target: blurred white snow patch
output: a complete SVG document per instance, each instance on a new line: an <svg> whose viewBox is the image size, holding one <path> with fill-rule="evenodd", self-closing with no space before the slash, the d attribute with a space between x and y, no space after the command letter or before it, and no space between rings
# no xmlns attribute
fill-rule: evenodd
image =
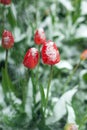
<svg viewBox="0 0 87 130"><path fill-rule="evenodd" d="M85 0L83 0L81 4L81 14L83 15L87 15L87 1Z"/></svg>
<svg viewBox="0 0 87 130"><path fill-rule="evenodd" d="M46 119L46 123L47 125L50 124L54 123L62 118L67 112L66 103L69 104L71 104L72 98L77 91L77 87L74 88L66 92L60 97L58 101L55 105L53 109L53 115L49 117Z"/></svg>
<svg viewBox="0 0 87 130"><path fill-rule="evenodd" d="M25 106L25 111L27 114L30 120L31 118L32 120L32 111L33 97L32 88L32 84L31 77L28 83L28 85L26 97L26 99L25 103L26 101Z"/></svg>
<svg viewBox="0 0 87 130"><path fill-rule="evenodd" d="M71 105L68 104L66 105L68 113L68 118L67 122L70 123L77 123L75 122L76 118L74 110Z"/></svg>
<svg viewBox="0 0 87 130"><path fill-rule="evenodd" d="M47 88L44 88L44 93L46 98L47 92ZM49 90L49 99L51 96L51 92Z"/></svg>
<svg viewBox="0 0 87 130"><path fill-rule="evenodd" d="M0 61L4 60L5 59L5 55L6 55L5 51L1 53L0 54ZM8 61L12 64L14 64L14 60L10 57L10 53L9 51L8 57L9 57Z"/></svg>
<svg viewBox="0 0 87 130"><path fill-rule="evenodd" d="M84 21L86 19L84 18L86 17L83 16L79 17L76 21L76 25L77 25ZM76 29L75 28L75 30L76 30Z"/></svg>
<svg viewBox="0 0 87 130"><path fill-rule="evenodd" d="M79 25L81 26L77 29L75 37L78 38L87 38L87 25L83 24L81 25Z"/></svg>
<svg viewBox="0 0 87 130"><path fill-rule="evenodd" d="M13 100L15 104L20 104L18 105L22 104L22 101L19 99L12 93L12 100Z"/></svg>
<svg viewBox="0 0 87 130"><path fill-rule="evenodd" d="M4 97L4 96L1 84L0 85L0 104L1 106L5 106Z"/></svg>
<svg viewBox="0 0 87 130"><path fill-rule="evenodd" d="M12 106L9 106L7 107L2 110L2 114L12 118L16 113L16 110L15 112L13 108L12 110Z"/></svg>
<svg viewBox="0 0 87 130"><path fill-rule="evenodd" d="M13 31L14 31L14 36L15 42L19 42L25 38L26 38L27 34L26 36L26 33L21 34L21 32L20 28L16 27L15 27Z"/></svg>
<svg viewBox="0 0 87 130"><path fill-rule="evenodd" d="M16 104L21 105L22 103L22 101L16 97L14 93L12 91L10 96L9 92L8 94L7 92L7 96L9 99L11 95L11 98L14 104Z"/></svg>
<svg viewBox="0 0 87 130"><path fill-rule="evenodd" d="M57 97L53 97L52 99L52 103L54 103L58 102L59 99Z"/></svg>
<svg viewBox="0 0 87 130"><path fill-rule="evenodd" d="M19 71L22 75L23 74L25 73L25 67L23 65L22 63L18 68L17 66L17 71L19 75Z"/></svg>
<svg viewBox="0 0 87 130"><path fill-rule="evenodd" d="M51 10L53 13L56 9L56 4L55 3L51 5Z"/></svg>
<svg viewBox="0 0 87 130"><path fill-rule="evenodd" d="M41 95L39 91L38 91L36 95L36 102L38 103L41 99Z"/></svg>
<svg viewBox="0 0 87 130"><path fill-rule="evenodd" d="M43 28L50 25L51 23L51 17L49 16L43 21L45 22L41 22L43 23L39 26Z"/></svg>
<svg viewBox="0 0 87 130"><path fill-rule="evenodd" d="M41 99L41 95L39 90L36 95L36 102L39 102ZM44 93L46 98L47 92L47 88L44 88ZM51 92L49 92L49 100L51 96Z"/></svg>
<svg viewBox="0 0 87 130"><path fill-rule="evenodd" d="M61 60L58 64L54 65L59 69L65 69L72 70L73 68L71 64L67 61L65 60Z"/></svg>
<svg viewBox="0 0 87 130"><path fill-rule="evenodd" d="M70 0L59 0L59 1L67 10L72 11L74 10L74 7L72 5Z"/></svg>

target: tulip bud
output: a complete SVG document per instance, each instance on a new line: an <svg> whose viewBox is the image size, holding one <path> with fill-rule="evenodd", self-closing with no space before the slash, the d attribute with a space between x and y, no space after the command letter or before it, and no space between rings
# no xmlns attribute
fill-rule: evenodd
<svg viewBox="0 0 87 130"><path fill-rule="evenodd" d="M46 40L45 32L44 32L43 28L38 28L40 29L36 30L34 37L34 39L35 43L39 45L44 43Z"/></svg>
<svg viewBox="0 0 87 130"><path fill-rule="evenodd" d="M85 51L84 50L80 56L81 61L82 60L86 60L87 58L87 48Z"/></svg>
<svg viewBox="0 0 87 130"><path fill-rule="evenodd" d="M38 63L39 59L39 53L37 49L35 48L30 48L26 53L24 57L23 63L25 67L32 69L35 68Z"/></svg>
<svg viewBox="0 0 87 130"><path fill-rule="evenodd" d="M11 2L11 0L0 0L0 4L1 3L5 5L9 5Z"/></svg>
<svg viewBox="0 0 87 130"><path fill-rule="evenodd" d="M14 38L11 32L6 30L5 29L2 35L2 44L3 48L8 49L12 48L14 44Z"/></svg>
<svg viewBox="0 0 87 130"><path fill-rule="evenodd" d="M78 130L78 126L77 125L73 123L68 123L70 124L66 124L64 128L64 130Z"/></svg>
<svg viewBox="0 0 87 130"><path fill-rule="evenodd" d="M41 51L42 55L42 59L44 64L53 65L59 62L60 60L60 55L57 47L55 43L51 41L47 41L47 43L46 41L44 45L43 43L42 49L42 53Z"/></svg>

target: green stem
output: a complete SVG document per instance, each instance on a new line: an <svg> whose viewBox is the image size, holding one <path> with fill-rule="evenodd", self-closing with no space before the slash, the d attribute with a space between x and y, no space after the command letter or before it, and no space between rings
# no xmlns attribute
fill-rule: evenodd
<svg viewBox="0 0 87 130"><path fill-rule="evenodd" d="M53 68L52 64L51 67L49 79L47 89L46 101L44 110L44 114L45 116L45 112L47 107L49 95L50 86L52 78Z"/></svg>
<svg viewBox="0 0 87 130"><path fill-rule="evenodd" d="M6 48L6 52L5 61L5 74L7 78L7 74L8 70L7 66L8 54L8 50ZM4 95L5 93L5 100L8 105L8 103L7 92L5 91Z"/></svg>
<svg viewBox="0 0 87 130"><path fill-rule="evenodd" d="M81 62L81 60L80 60L73 70L69 77L68 78L64 86L64 88L65 86L64 91L66 87L67 87L71 80L73 76L77 70Z"/></svg>
<svg viewBox="0 0 87 130"><path fill-rule="evenodd" d="M36 85L35 84L33 71L31 69L31 77L33 88L33 102L35 107L36 101L36 97L35 99L36 91Z"/></svg>
<svg viewBox="0 0 87 130"><path fill-rule="evenodd" d="M21 82L26 82L24 83L23 84L22 92L23 98L22 96L23 99L23 103L22 101L24 111L25 109L25 107L27 95L28 89L28 85L26 85L26 83L28 80L29 79L30 79L28 71L26 69L25 76L25 80Z"/></svg>
<svg viewBox="0 0 87 130"><path fill-rule="evenodd" d="M8 71L7 65L8 63L7 64L8 60L8 49L6 49L6 54L5 65L5 70Z"/></svg>
<svg viewBox="0 0 87 130"><path fill-rule="evenodd" d="M7 82L8 86L7 84L9 95L11 105L12 104L13 104L11 96L11 92L10 85L8 79L9 79L8 72L8 49L6 49L6 53L5 62L5 73L7 78ZM3 5L2 12L2 20L3 18L2 27L2 34L5 28L5 5ZM5 92L5 96L6 102L8 102L8 98Z"/></svg>
<svg viewBox="0 0 87 130"><path fill-rule="evenodd" d="M32 116L34 119L35 120L36 115L35 111L36 99L36 84L34 78L35 77L33 72L34 71L30 70L31 74L31 79L33 87L33 103L32 112Z"/></svg>
<svg viewBox="0 0 87 130"><path fill-rule="evenodd" d="M13 104L11 93L11 90L10 85L8 79L9 79L8 70L8 49L6 49L6 53L5 66L5 73L7 78L7 82L8 86L7 85L8 89L9 95L10 104L14 105Z"/></svg>
<svg viewBox="0 0 87 130"><path fill-rule="evenodd" d="M36 89L39 81L39 70L40 64L40 60L39 60L37 68L36 79L36 84L35 82L36 85ZM38 46L39 53L40 55L40 46ZM39 55L39 57L40 57L40 56Z"/></svg>

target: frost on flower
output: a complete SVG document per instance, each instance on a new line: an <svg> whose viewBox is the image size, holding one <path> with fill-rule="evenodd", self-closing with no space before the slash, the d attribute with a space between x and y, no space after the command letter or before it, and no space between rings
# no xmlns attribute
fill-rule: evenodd
<svg viewBox="0 0 87 130"><path fill-rule="evenodd" d="M39 28L38 31L39 34L43 34L41 33L44 32L43 28Z"/></svg>
<svg viewBox="0 0 87 130"><path fill-rule="evenodd" d="M60 60L60 55L57 47L55 43L49 40L50 41L45 42L42 48L42 57L43 63L50 65L54 65L58 63Z"/></svg>
<svg viewBox="0 0 87 130"><path fill-rule="evenodd" d="M35 48L30 48L26 53L24 57L23 63L25 67L33 69L34 67L35 69L35 67L38 63L39 57L39 53L37 49Z"/></svg>
<svg viewBox="0 0 87 130"><path fill-rule="evenodd" d="M37 29L35 33L34 38L35 43L41 45L39 44L43 44L46 40L46 38L45 33L43 28L38 28L40 29Z"/></svg>
<svg viewBox="0 0 87 130"><path fill-rule="evenodd" d="M53 46L53 42L51 42L47 44L46 54L49 58L49 60L54 61L56 60L57 56L56 50L55 50Z"/></svg>
<svg viewBox="0 0 87 130"><path fill-rule="evenodd" d="M6 37L4 37L4 44L7 45L8 44L10 40L8 36Z"/></svg>
<svg viewBox="0 0 87 130"><path fill-rule="evenodd" d="M35 57L37 53L37 49L35 48L31 48L31 53L33 57Z"/></svg>
<svg viewBox="0 0 87 130"><path fill-rule="evenodd" d="M42 39L45 39L45 36L43 28L39 28L38 31L38 33Z"/></svg>

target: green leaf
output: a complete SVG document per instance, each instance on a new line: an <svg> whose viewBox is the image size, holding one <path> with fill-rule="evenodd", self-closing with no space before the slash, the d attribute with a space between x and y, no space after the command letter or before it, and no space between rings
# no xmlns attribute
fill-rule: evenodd
<svg viewBox="0 0 87 130"><path fill-rule="evenodd" d="M86 72L83 76L83 79L86 84L87 82L87 74Z"/></svg>
<svg viewBox="0 0 87 130"><path fill-rule="evenodd" d="M33 97L33 89L32 91L33 87L31 79L31 77L28 82L28 85L26 86L25 90L26 88L25 92L26 90L26 95L24 92L23 95L23 101L25 108L25 112L29 118L30 121L32 118L32 111Z"/></svg>
<svg viewBox="0 0 87 130"><path fill-rule="evenodd" d="M11 95L10 96L11 92L15 92L15 91L14 87L12 83L6 70L3 68L2 71L2 85L4 94L6 99L7 99L7 93L9 92L10 97Z"/></svg>
<svg viewBox="0 0 87 130"><path fill-rule="evenodd" d="M59 0L60 3L69 11L73 11L74 10L74 6L73 8L71 1L67 0L61 0L63 1Z"/></svg>
<svg viewBox="0 0 87 130"><path fill-rule="evenodd" d="M75 38L79 39L80 38L87 38L87 25L86 24L82 24L77 28Z"/></svg>
<svg viewBox="0 0 87 130"><path fill-rule="evenodd" d="M72 123L70 122L75 123L77 123L75 121L76 119L75 112L73 108L70 104L66 104L68 114L67 123Z"/></svg>
<svg viewBox="0 0 87 130"><path fill-rule="evenodd" d="M46 123L48 125L56 122L57 121L58 121L65 115L67 111L66 107L66 103L69 104L71 103L73 97L77 91L77 86L72 89L64 93L59 99L55 105L53 109L53 115L47 118ZM62 108L64 109L61 109Z"/></svg>
<svg viewBox="0 0 87 130"><path fill-rule="evenodd" d="M49 127L42 122L40 122L39 125L39 129L44 130L51 130Z"/></svg>
<svg viewBox="0 0 87 130"><path fill-rule="evenodd" d="M63 69L72 70L73 68L71 64L67 61L65 60L61 60L58 64L54 65L59 69Z"/></svg>
<svg viewBox="0 0 87 130"><path fill-rule="evenodd" d="M11 26L14 27L18 24L17 23L16 10L14 4L12 4L8 9L8 13L7 17Z"/></svg>
<svg viewBox="0 0 87 130"><path fill-rule="evenodd" d="M40 85L40 87L38 88L40 88L41 100L42 106L44 107L46 103L45 100L45 96L44 89L42 85Z"/></svg>
<svg viewBox="0 0 87 130"><path fill-rule="evenodd" d="M13 31L14 33L13 32L15 39L15 43L24 42L22 41L26 39L26 33L25 32L21 34L21 29L17 26L16 25Z"/></svg>

